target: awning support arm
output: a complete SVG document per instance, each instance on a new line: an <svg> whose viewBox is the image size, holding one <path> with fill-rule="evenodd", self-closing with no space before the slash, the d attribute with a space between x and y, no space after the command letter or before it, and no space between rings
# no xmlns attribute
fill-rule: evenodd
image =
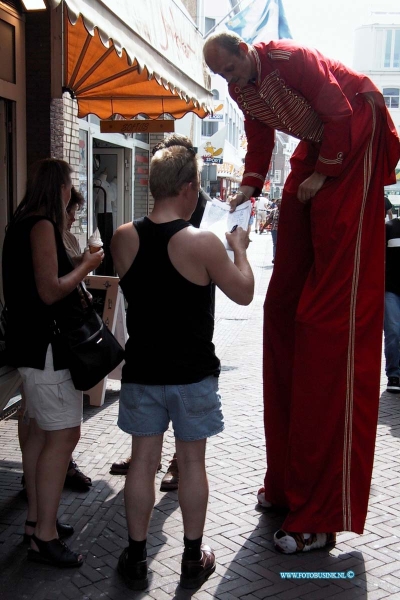
<svg viewBox="0 0 400 600"><path fill-rule="evenodd" d="M131 67L121 72L99 81L79 90L79 94L82 94L92 89L109 82L120 78L128 74L138 70L138 66L137 65L133 67Z"/></svg>
<svg viewBox="0 0 400 600"><path fill-rule="evenodd" d="M78 73L83 61L90 44L92 37L88 32L86 38L86 39L82 49L80 55L70 79L69 86L73 88Z"/></svg>
<svg viewBox="0 0 400 600"><path fill-rule="evenodd" d="M111 47L107 49L105 53L98 59L79 81L78 81L74 87L75 90L79 89L79 88L90 76L104 61L115 49L113 45L111 45Z"/></svg>

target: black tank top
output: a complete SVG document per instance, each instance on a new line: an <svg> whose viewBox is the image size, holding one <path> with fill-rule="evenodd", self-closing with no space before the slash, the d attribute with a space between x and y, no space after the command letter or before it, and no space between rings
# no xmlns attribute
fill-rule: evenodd
<svg viewBox="0 0 400 600"><path fill-rule="evenodd" d="M31 215L8 227L4 241L2 263L4 296L7 309L6 345L8 363L15 367L29 367L44 370L47 347L51 343L53 347L54 370L68 368L68 361L63 348L54 344L54 317L61 323L65 320L72 322L74 318L80 319L82 309L78 291L74 290L64 298L50 306L45 304L40 298L37 290L33 268L30 236L32 228L39 220L49 220L54 228L57 252L58 276L61 277L71 272L74 268L66 252L61 234L53 221L43 216Z"/></svg>
<svg viewBox="0 0 400 600"><path fill-rule="evenodd" d="M128 303L127 316L128 341L126 345L125 362L122 374L122 383L140 383L156 385L164 385L194 383L210 375L219 376L220 366L212 341L214 325L212 283L204 286L192 283L183 277L171 263L168 253L168 244L173 235L191 225L183 219L157 225L145 217L133 222L139 237L140 246L135 260L120 282L125 297Z"/></svg>

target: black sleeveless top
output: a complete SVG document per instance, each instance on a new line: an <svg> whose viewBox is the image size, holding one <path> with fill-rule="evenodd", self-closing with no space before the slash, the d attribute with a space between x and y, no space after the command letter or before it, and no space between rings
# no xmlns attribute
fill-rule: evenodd
<svg viewBox="0 0 400 600"><path fill-rule="evenodd" d="M50 306L45 304L39 297L34 276L30 238L32 228L39 220L47 220L53 223L57 250L58 274L60 278L73 270L73 266L66 252L61 235L55 223L46 217L40 216L29 216L8 227L4 241L2 263L4 296L7 309L6 340L7 363L15 367L29 367L44 370L47 346L52 343L55 370L67 368L68 364L62 348L53 343L54 316L60 323L66 321L71 322L83 312L78 291L74 290L66 297Z"/></svg>
<svg viewBox="0 0 400 600"><path fill-rule="evenodd" d="M125 352L125 363L122 373L122 383L139 383L155 385L164 385L194 383L210 375L219 376L220 366L212 341L214 324L212 284L201 286L187 280L173 267L168 254L168 244L173 235L191 224L183 220L177 220L157 225L145 217L133 222L139 237L140 246L135 260L120 282L125 297L128 303L127 316L127 326L129 337Z"/></svg>

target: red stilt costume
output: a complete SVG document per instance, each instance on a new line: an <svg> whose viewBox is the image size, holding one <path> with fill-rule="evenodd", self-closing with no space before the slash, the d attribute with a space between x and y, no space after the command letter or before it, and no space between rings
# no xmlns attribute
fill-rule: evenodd
<svg viewBox="0 0 400 600"><path fill-rule="evenodd" d="M395 182L394 169L400 157L399 141L381 94L369 79L312 50L282 40L268 44L257 44L251 48L258 70L258 80L242 88L230 84L230 93L245 113L248 148L242 184L261 188L268 169L274 144L274 128L301 139L291 159L291 171L283 191L275 265L265 304L264 333L264 414L268 465L265 480L265 499L290 510L282 529L297 532L333 532L347 530L362 533L366 516L372 470L378 411L384 291L384 218L383 185ZM301 204L296 198L299 185L315 171L328 176L323 186L308 204Z"/></svg>

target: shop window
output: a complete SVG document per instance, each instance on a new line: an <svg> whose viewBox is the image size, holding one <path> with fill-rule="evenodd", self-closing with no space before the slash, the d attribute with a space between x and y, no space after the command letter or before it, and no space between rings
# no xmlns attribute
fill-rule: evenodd
<svg viewBox="0 0 400 600"><path fill-rule="evenodd" d="M386 106L393 109L398 109L399 107L400 89L398 88L383 88L383 94Z"/></svg>
<svg viewBox="0 0 400 600"><path fill-rule="evenodd" d="M81 248L85 247L87 242L88 220L88 158L87 154L88 142L88 132L80 129L79 132L79 192L83 195L85 202L83 207L75 214L75 222L72 227L71 231L77 238Z"/></svg>

